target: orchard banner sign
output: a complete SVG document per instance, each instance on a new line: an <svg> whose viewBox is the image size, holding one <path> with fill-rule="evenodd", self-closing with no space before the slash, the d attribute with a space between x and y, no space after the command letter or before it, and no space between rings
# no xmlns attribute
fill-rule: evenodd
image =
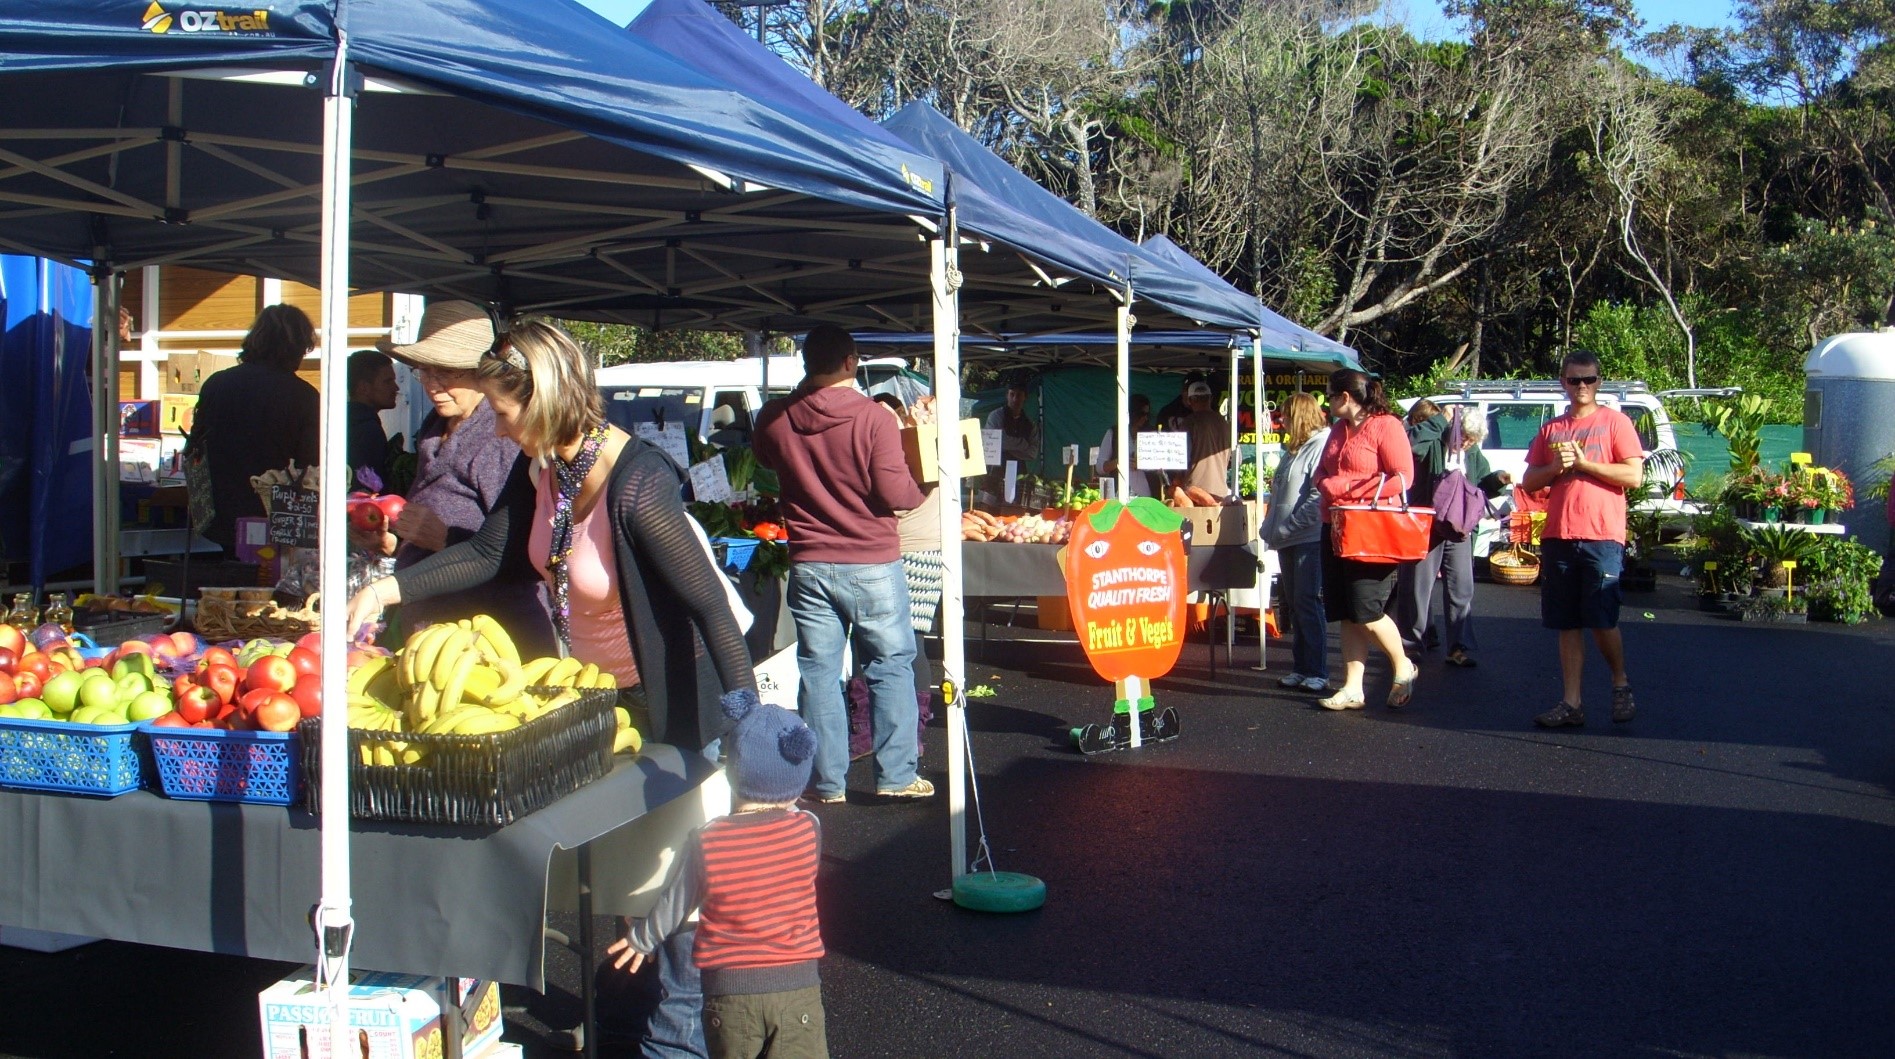
<svg viewBox="0 0 1895 1059"><path fill-rule="evenodd" d="M1102 677L1119 685L1120 699L1150 699L1148 690L1141 694L1136 685L1167 674L1180 656L1185 632L1186 552L1179 532L1183 517L1156 499L1138 496L1125 504L1113 499L1095 502L1080 513L1061 559L1075 632L1093 668Z"/></svg>

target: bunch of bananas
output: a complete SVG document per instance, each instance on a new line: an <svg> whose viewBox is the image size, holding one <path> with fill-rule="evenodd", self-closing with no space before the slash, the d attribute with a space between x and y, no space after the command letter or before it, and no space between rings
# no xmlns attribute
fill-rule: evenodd
<svg viewBox="0 0 1895 1059"><path fill-rule="evenodd" d="M574 658L544 657L523 664L510 637L496 620L485 614L451 623L436 624L416 632L399 652L369 661L351 672L348 687L349 727L376 731L476 735L507 731L579 699L583 688L616 688L615 676ZM362 753L366 764L413 764L421 760L422 751L396 739L365 742ZM618 730L614 751L637 750L642 743L626 710L618 707Z"/></svg>

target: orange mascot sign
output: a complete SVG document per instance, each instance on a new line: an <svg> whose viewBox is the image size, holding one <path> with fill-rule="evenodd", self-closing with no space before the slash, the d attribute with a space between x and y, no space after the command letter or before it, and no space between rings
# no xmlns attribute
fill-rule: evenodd
<svg viewBox="0 0 1895 1059"><path fill-rule="evenodd" d="M1168 673L1181 653L1186 624L1186 553L1179 532L1183 518L1158 500L1142 497L1123 503L1113 500L1095 502L1080 513L1061 558L1075 630L1093 668L1102 677L1115 683L1118 710L1129 714L1154 708L1148 681ZM1086 731L1119 745L1139 745L1142 725L1130 724L1124 741L1112 726L1089 726L1074 732L1082 750L1087 750ZM1148 738L1168 738L1176 734L1176 714L1167 709L1169 732L1163 716L1144 734Z"/></svg>

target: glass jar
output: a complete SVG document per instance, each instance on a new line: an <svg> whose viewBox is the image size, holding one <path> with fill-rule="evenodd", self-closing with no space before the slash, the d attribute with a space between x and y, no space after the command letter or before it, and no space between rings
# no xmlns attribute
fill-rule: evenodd
<svg viewBox="0 0 1895 1059"><path fill-rule="evenodd" d="M33 594L29 592L19 592L14 595L11 605L5 616L6 623L19 629L23 632L30 633L39 623L39 612L33 601Z"/></svg>
<svg viewBox="0 0 1895 1059"><path fill-rule="evenodd" d="M73 631L74 614L66 592L50 593L42 618L43 622L56 624L65 632L69 634Z"/></svg>

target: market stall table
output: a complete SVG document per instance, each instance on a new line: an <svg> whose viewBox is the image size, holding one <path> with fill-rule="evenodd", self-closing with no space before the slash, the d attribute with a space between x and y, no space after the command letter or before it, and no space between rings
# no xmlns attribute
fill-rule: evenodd
<svg viewBox="0 0 1895 1059"><path fill-rule="evenodd" d="M308 962L315 946L307 918L319 892L319 818L298 808L172 800L146 790L106 799L4 789L0 801L0 924L271 960ZM351 820L355 966L425 975L492 979L543 991L548 867L556 851L595 847L608 856L614 843L646 841L629 823L698 787L715 769L707 759L655 743L634 759L618 759L611 774L504 828L472 828Z"/></svg>
<svg viewBox="0 0 1895 1059"><path fill-rule="evenodd" d="M964 559L963 593L968 597L1022 598L1028 596L1065 596L1066 579L1055 557L1062 545L967 541L962 544ZM1186 591L1210 593L1225 597L1230 590L1257 587L1257 556L1246 547L1231 545L1187 548ZM1215 672L1214 654L1210 662Z"/></svg>

